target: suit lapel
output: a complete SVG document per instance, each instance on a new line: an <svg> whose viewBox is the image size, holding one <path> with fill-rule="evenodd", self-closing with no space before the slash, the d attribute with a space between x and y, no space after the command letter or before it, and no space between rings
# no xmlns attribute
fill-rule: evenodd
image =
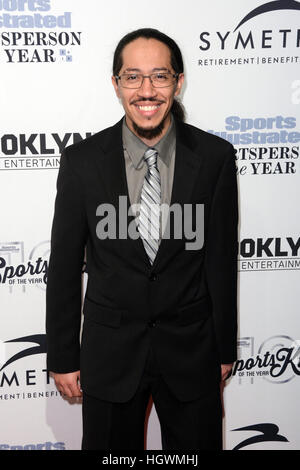
<svg viewBox="0 0 300 470"><path fill-rule="evenodd" d="M128 189L127 184L125 164L123 152L122 133L122 120L112 128L110 137L102 148L104 152L100 159L97 159L97 163L101 171L101 175L107 192L110 197L110 203L116 208L119 206L119 196L127 196L128 200ZM129 201L127 205L129 208Z"/></svg>
<svg viewBox="0 0 300 470"><path fill-rule="evenodd" d="M122 118L116 125L111 128L111 132L108 139L104 143L100 141L101 147L104 152L101 157L96 159L98 168L99 168L103 183L109 196L109 203L111 203L116 210L117 220L119 216L118 211L120 203L120 196L123 196L121 216L127 219L127 225L134 220L134 216L129 215L130 201L127 180L123 147L122 134ZM151 265L143 244L142 240L139 236L136 240L128 237L127 242L127 249L129 253L129 256L132 256L130 252L132 248L140 258L147 268L151 268ZM117 222L117 232L118 230L118 224Z"/></svg>
<svg viewBox="0 0 300 470"><path fill-rule="evenodd" d="M101 156L96 158L97 165L100 171L103 183L109 196L109 201L116 209L119 208L119 196L126 196L126 205L124 204L123 210L126 206L126 217L130 223L135 217L129 215L130 201L127 180L122 138L122 119L113 127L104 142L99 140L101 147L104 152ZM178 204L182 205L190 202L193 189L197 179L202 160L201 156L195 154L191 148L191 143L184 134L182 124L176 122L176 148L174 174L172 192L170 205L174 204ZM141 238L139 237L135 240L128 238L128 243L129 257L131 248L138 251L135 252L143 261L148 269L156 269L167 253L169 254L173 244L178 245L178 241L170 239L162 238L156 257L152 267L147 255Z"/></svg>

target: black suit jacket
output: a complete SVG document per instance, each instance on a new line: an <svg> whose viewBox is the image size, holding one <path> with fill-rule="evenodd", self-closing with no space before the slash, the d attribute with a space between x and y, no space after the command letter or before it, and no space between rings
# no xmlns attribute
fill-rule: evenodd
<svg viewBox="0 0 300 470"><path fill-rule="evenodd" d="M234 149L231 144L222 139L187 124L176 122L176 156L171 204L204 204L204 244L201 249L185 250L186 239L166 238L162 240L154 264L150 264L141 239L98 239L95 228L100 219L95 212L101 203L111 203L118 210L119 195L127 195L127 209L130 205L122 141L122 121L81 142L67 147L63 153L57 182L57 192L52 230L46 300L47 364L49 370L60 373L81 370L81 384L84 392L101 399L124 403L134 395L142 375L148 351L151 344L157 358L162 376L176 397L182 401L193 400L214 390L220 379L220 363L232 363L236 358L237 306L237 246L238 200ZM86 246L88 281L83 307L84 319L81 342L80 335L82 296L82 269Z"/></svg>

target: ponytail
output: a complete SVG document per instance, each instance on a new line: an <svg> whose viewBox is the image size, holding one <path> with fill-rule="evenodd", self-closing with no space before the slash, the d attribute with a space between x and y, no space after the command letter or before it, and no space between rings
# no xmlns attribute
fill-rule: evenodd
<svg viewBox="0 0 300 470"><path fill-rule="evenodd" d="M184 122L185 120L185 109L183 105L179 100L175 99L174 98L173 104L171 109L172 115L173 113L174 118L181 122Z"/></svg>

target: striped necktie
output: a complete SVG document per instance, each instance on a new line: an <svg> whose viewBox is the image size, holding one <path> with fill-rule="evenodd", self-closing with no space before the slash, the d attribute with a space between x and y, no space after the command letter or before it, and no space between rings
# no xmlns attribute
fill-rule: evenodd
<svg viewBox="0 0 300 470"><path fill-rule="evenodd" d="M144 155L144 160L146 161L148 168L145 177L141 193L140 206L140 212L138 220L138 229L144 244L145 249L151 264L153 264L155 258L159 247L160 229L160 214L161 192L161 187L160 174L157 165L157 158L158 154L157 150L153 148L149 148Z"/></svg>

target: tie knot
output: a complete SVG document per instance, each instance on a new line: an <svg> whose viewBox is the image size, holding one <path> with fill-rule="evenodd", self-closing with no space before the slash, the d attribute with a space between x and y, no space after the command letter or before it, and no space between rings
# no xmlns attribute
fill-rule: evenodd
<svg viewBox="0 0 300 470"><path fill-rule="evenodd" d="M148 148L150 149L147 149L144 155L144 159L146 162L149 168L157 165L157 158L158 154L157 150L153 148Z"/></svg>

